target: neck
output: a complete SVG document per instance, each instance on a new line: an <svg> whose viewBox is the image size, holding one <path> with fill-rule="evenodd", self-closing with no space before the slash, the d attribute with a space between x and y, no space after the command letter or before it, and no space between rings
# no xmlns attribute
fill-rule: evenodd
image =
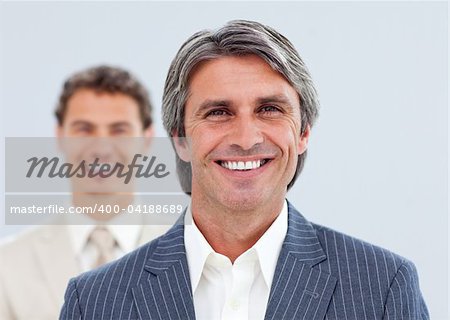
<svg viewBox="0 0 450 320"><path fill-rule="evenodd" d="M232 263L243 253L252 247L268 229L278 216L282 209L285 200L284 197L277 201L272 198L270 205L262 205L252 210L243 211L224 207L210 206L198 202L192 199L192 213L195 224L208 242L215 251L228 257Z"/></svg>

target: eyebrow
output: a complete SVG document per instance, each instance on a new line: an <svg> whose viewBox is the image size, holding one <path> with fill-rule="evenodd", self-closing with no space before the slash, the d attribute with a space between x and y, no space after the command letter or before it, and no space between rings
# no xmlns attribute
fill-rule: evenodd
<svg viewBox="0 0 450 320"><path fill-rule="evenodd" d="M232 104L231 101L227 100L218 100L208 99L206 100L200 104L200 107L198 108L198 112L201 112L209 108L214 107L225 106L229 106Z"/></svg>
<svg viewBox="0 0 450 320"><path fill-rule="evenodd" d="M265 97L258 98L257 102L259 103L257 104L272 103L279 103L289 105L293 104L292 103L285 95L281 94L276 94L278 95L273 95Z"/></svg>
<svg viewBox="0 0 450 320"><path fill-rule="evenodd" d="M76 120L70 124L71 127L82 126L95 126L97 125L89 121L83 120ZM107 125L110 127L116 128L119 127L131 127L130 123L123 121L119 121L121 122L117 122L110 124Z"/></svg>
<svg viewBox="0 0 450 320"><path fill-rule="evenodd" d="M70 124L71 127L81 126L85 125L92 126L92 125L93 124L88 121L81 120L77 120L71 123Z"/></svg>
<svg viewBox="0 0 450 320"><path fill-rule="evenodd" d="M123 122L116 122L108 125L108 126L113 127L131 127L130 123L122 121Z"/></svg>

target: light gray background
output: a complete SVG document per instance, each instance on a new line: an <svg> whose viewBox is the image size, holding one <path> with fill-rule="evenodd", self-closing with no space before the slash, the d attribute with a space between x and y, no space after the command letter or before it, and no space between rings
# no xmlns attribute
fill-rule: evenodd
<svg viewBox="0 0 450 320"><path fill-rule="evenodd" d="M446 3L403 2L353 3L330 2L312 3L231 2L227 3L195 2L171 3L1 3L1 47L0 92L4 136L53 136L55 123L52 113L62 81L73 71L103 62L124 66L136 74L149 86L154 104L157 134L165 135L159 115L163 85L169 64L182 42L194 32L204 28L216 28L231 19L240 18L259 20L276 28L293 42L308 65L319 90L322 107L320 118L310 141L309 156L304 172L288 197L307 218L390 249L414 261L419 271L422 289L433 319L447 319L448 294L447 189L447 99L448 11ZM0 236L11 235L21 228L12 226L0 226ZM4 178L3 155L1 169Z"/></svg>

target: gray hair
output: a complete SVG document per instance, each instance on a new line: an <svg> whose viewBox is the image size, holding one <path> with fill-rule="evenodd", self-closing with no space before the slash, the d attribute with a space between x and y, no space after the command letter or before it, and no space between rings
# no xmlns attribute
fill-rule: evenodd
<svg viewBox="0 0 450 320"><path fill-rule="evenodd" d="M242 20L234 20L217 30L205 30L195 33L183 44L172 62L167 75L163 96L162 107L163 125L171 138L176 131L181 138L185 135L184 120L185 103L189 94L189 81L191 73L200 63L226 56L235 56L256 55L263 59L276 71L283 75L286 79L298 93L300 98L301 134L308 126L312 127L318 115L319 103L317 93L310 75L304 63L296 50L289 40L272 28L257 22ZM188 194L190 193L192 175L190 165L176 156L178 173L183 190ZM287 190L292 186L302 170L306 156L306 151L299 156L296 171L293 178L288 185Z"/></svg>

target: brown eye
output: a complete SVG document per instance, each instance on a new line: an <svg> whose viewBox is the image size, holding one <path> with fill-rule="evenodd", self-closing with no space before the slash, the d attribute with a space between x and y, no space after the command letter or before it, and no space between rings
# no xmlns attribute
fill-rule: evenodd
<svg viewBox="0 0 450 320"><path fill-rule="evenodd" d="M224 116L229 115L229 112L225 111L227 110L220 109L216 109L211 111L206 114L206 117L220 117Z"/></svg>
<svg viewBox="0 0 450 320"><path fill-rule="evenodd" d="M125 134L128 132L124 129L122 128L118 128L116 129L115 129L111 132L115 135L118 135Z"/></svg>
<svg viewBox="0 0 450 320"><path fill-rule="evenodd" d="M91 133L92 129L90 126L86 126L82 125L83 126L77 126L74 128L74 132L81 134L87 134Z"/></svg>
<svg viewBox="0 0 450 320"><path fill-rule="evenodd" d="M266 105L268 106L264 106L259 109L260 112L265 113L271 114L274 113L280 113L281 111L278 107L271 105Z"/></svg>

